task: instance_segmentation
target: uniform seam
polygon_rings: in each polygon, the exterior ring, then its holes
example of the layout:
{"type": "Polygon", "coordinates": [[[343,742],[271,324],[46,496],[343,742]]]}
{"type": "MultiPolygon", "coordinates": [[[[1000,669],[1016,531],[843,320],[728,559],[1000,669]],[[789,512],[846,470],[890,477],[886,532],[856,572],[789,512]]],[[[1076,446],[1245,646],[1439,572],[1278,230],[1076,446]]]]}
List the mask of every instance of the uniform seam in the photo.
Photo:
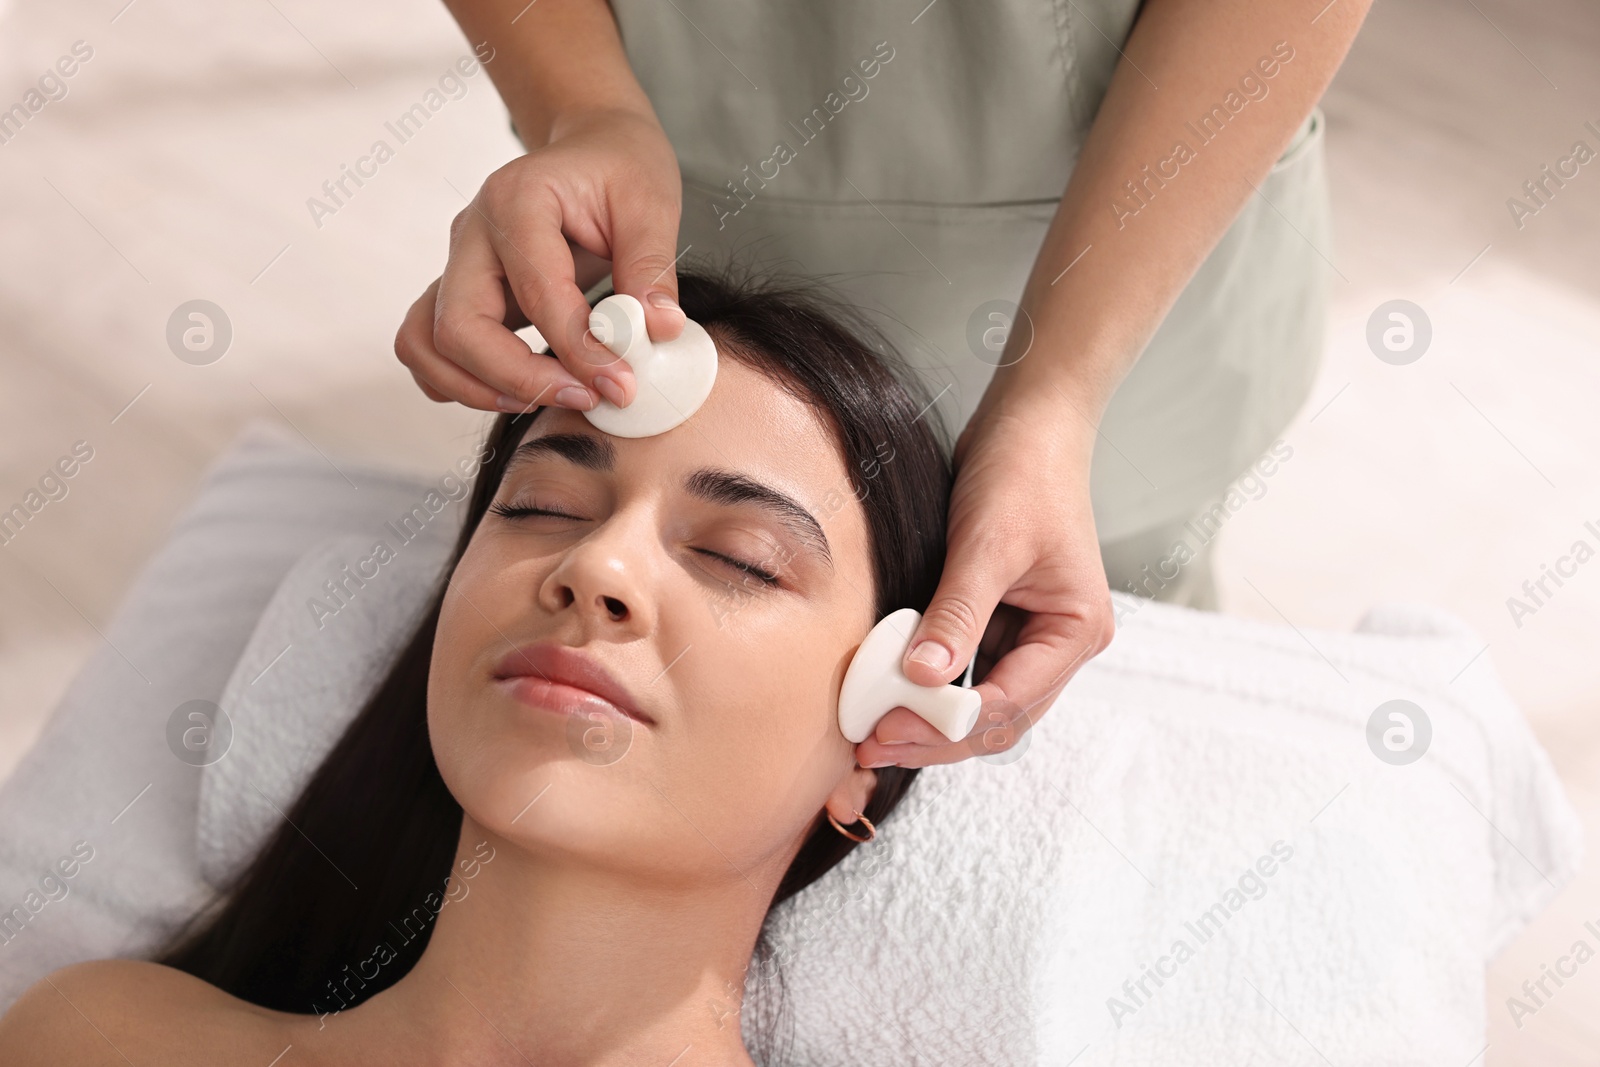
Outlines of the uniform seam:
{"type": "MultiPolygon", "coordinates": [[[[764,205],[774,209],[808,210],[821,208],[857,211],[875,215],[877,209],[934,210],[962,210],[977,211],[1014,208],[1022,211],[1041,208],[1055,209],[1061,198],[1059,194],[1046,197],[991,201],[951,201],[874,199],[870,202],[858,199],[837,199],[822,197],[785,197],[762,193],[753,198],[751,204],[757,207],[764,205]]],[[[726,200],[728,194],[705,181],[683,176],[682,182],[686,192],[692,191],[710,194],[726,200]]]]}

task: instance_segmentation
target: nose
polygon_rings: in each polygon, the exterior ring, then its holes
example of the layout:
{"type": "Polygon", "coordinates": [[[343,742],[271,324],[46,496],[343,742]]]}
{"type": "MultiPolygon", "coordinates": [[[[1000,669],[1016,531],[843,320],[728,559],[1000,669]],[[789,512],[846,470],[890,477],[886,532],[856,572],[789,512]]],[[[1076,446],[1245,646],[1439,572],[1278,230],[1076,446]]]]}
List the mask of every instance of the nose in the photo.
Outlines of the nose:
{"type": "Polygon", "coordinates": [[[565,552],[543,582],[539,595],[540,603],[553,613],[575,611],[595,634],[607,633],[615,638],[647,635],[655,626],[655,604],[648,592],[651,569],[650,549],[655,537],[642,512],[633,516],[619,510],[565,552]]]}

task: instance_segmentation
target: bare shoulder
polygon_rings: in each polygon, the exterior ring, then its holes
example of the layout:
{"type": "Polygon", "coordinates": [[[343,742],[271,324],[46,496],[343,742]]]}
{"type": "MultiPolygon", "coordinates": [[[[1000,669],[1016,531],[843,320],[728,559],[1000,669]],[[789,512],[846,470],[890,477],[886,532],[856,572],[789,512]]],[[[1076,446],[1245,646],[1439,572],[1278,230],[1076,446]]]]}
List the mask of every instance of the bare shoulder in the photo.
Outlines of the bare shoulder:
{"type": "MultiPolygon", "coordinates": [[[[152,1060],[172,1064],[233,1062],[228,1056],[270,1047],[281,1031],[278,1015],[242,1001],[204,981],[170,967],[145,961],[113,959],[79,963],[54,971],[31,986],[0,1020],[0,1063],[17,1067],[122,1064],[152,1060]]],[[[276,1049],[260,1062],[271,1061],[276,1049]]]]}

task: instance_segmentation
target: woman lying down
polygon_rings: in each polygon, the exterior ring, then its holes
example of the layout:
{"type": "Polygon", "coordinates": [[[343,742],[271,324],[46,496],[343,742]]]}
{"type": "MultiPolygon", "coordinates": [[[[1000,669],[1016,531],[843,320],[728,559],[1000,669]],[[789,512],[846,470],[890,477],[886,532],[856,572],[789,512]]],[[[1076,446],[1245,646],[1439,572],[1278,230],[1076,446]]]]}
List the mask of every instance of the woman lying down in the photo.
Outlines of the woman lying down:
{"type": "Polygon", "coordinates": [[[950,472],[919,395],[864,340],[868,331],[798,291],[682,276],[681,306],[715,338],[722,360],[711,396],[686,424],[652,438],[609,437],[571,409],[498,416],[444,582],[386,676],[236,883],[151,961],[105,960],[66,966],[33,985],[0,1022],[0,1062],[9,1065],[143,1064],[630,1065],[751,1064],[740,1011],[748,967],[769,958],[762,928],[769,909],[822,876],[892,813],[916,771],[862,768],[836,721],[836,695],[853,651],[880,617],[899,607],[927,608],[942,567],[950,472]]]}

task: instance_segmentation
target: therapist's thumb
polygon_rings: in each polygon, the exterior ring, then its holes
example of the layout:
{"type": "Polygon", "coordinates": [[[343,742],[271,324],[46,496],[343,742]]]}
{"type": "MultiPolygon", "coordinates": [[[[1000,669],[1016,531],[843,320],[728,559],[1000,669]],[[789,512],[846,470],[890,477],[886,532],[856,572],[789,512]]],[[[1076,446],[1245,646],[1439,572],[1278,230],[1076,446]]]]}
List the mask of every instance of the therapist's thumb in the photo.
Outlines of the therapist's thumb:
{"type": "Polygon", "coordinates": [[[674,248],[678,229],[679,213],[667,206],[633,212],[619,220],[613,241],[612,274],[614,292],[635,296],[643,304],[648,335],[654,341],[669,341],[681,335],[686,318],[678,303],[678,282],[675,270],[676,255],[674,248]]]}
{"type": "Polygon", "coordinates": [[[952,682],[976,653],[982,636],[1007,584],[997,575],[974,567],[972,559],[957,552],[950,555],[939,585],[911,640],[902,668],[907,677],[916,684],[929,686],[952,682]]]}

